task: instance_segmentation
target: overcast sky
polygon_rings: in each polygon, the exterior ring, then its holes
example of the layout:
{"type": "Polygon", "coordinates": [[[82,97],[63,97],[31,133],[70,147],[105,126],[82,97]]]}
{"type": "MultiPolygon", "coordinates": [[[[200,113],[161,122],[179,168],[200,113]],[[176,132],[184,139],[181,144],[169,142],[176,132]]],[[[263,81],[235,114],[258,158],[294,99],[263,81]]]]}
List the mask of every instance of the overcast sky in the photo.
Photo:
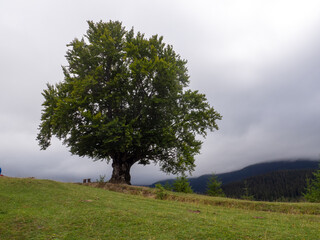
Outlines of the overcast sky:
{"type": "MultiPolygon", "coordinates": [[[[40,151],[36,138],[40,121],[43,98],[41,93],[48,82],[53,84],[63,80],[61,65],[66,65],[65,54],[67,49],[66,45],[76,37],[81,38],[88,28],[86,20],[100,21],[119,20],[129,29],[133,27],[147,36],[158,34],[164,36],[164,41],[173,46],[175,51],[187,60],[192,89],[205,93],[210,103],[224,118],[218,122],[220,130],[209,134],[204,141],[201,154],[196,157],[196,169],[192,176],[215,172],[220,173],[235,170],[251,164],[278,159],[297,158],[301,157],[318,158],[320,150],[320,1],[268,0],[225,0],[191,1],[163,0],[159,1],[125,0],[112,1],[104,0],[60,0],[50,1],[44,0],[32,1],[1,0],[0,6],[0,166],[6,176],[44,178],[65,181],[80,181],[84,178],[98,179],[100,175],[106,174],[106,178],[110,178],[112,167],[104,162],[94,162],[89,159],[71,155],[66,148],[57,140],[45,151],[40,151]]],[[[160,172],[158,166],[143,167],[134,165],[132,171],[132,184],[150,184],[157,180],[171,177],[160,172]]]]}

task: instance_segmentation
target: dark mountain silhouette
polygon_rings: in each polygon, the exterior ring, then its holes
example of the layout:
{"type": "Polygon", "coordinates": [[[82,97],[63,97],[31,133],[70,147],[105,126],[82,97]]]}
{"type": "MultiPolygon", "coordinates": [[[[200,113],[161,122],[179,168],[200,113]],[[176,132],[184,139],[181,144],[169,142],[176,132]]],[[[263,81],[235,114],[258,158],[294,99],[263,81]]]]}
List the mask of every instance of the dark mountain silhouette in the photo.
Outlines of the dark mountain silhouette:
{"type": "MultiPolygon", "coordinates": [[[[248,178],[278,171],[285,170],[305,170],[309,169],[314,170],[318,168],[319,162],[314,160],[306,159],[298,159],[296,160],[288,160],[274,161],[256,164],[248,166],[240,170],[235,171],[226,173],[216,174],[217,177],[222,183],[224,187],[228,184],[241,181],[248,178]]],[[[188,179],[193,190],[197,193],[204,194],[206,191],[206,187],[209,177],[210,179],[211,174],[207,174],[196,178],[190,178],[188,179]]],[[[151,187],[154,187],[156,183],[160,183],[163,185],[167,182],[171,185],[175,180],[173,179],[166,180],[160,181],[151,185],[151,187]]]]}

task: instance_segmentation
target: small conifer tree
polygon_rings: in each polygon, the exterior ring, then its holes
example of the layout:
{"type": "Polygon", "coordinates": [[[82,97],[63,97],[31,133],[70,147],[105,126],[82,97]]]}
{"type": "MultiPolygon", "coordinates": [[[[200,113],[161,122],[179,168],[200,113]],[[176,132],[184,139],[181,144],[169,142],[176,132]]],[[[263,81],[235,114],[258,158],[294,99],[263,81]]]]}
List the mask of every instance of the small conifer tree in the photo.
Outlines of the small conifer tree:
{"type": "Polygon", "coordinates": [[[212,196],[219,196],[224,197],[225,195],[221,187],[222,183],[218,180],[215,174],[212,174],[212,175],[209,180],[207,184],[207,195],[212,196]]]}
{"type": "Polygon", "coordinates": [[[241,199],[248,200],[254,201],[252,200],[254,200],[254,196],[249,194],[249,187],[247,181],[248,180],[244,180],[244,185],[243,192],[244,190],[244,195],[241,196],[241,199]]]}
{"type": "Polygon", "coordinates": [[[192,193],[193,193],[193,191],[188,181],[188,180],[185,175],[180,176],[182,177],[177,177],[177,178],[173,184],[173,189],[175,192],[192,193]]]}
{"type": "Polygon", "coordinates": [[[310,202],[320,202],[320,162],[319,164],[319,169],[315,172],[313,173],[314,177],[313,179],[307,179],[307,183],[306,192],[307,193],[303,194],[307,201],[308,200],[310,202]]]}

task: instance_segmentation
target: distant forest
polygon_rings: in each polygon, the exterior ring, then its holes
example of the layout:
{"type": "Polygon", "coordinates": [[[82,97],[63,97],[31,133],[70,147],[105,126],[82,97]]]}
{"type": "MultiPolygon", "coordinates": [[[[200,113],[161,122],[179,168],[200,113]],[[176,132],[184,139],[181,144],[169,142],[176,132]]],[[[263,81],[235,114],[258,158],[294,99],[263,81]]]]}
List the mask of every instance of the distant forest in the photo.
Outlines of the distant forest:
{"type": "Polygon", "coordinates": [[[306,185],[307,185],[306,180],[308,177],[309,179],[313,178],[314,169],[309,169],[305,170],[282,170],[269,173],[257,176],[247,178],[243,180],[223,185],[222,188],[227,197],[236,198],[250,198],[255,200],[270,201],[299,201],[305,191],[306,185]]]}
{"type": "MultiPolygon", "coordinates": [[[[260,201],[299,201],[303,196],[307,183],[307,178],[311,179],[314,177],[313,174],[319,167],[319,161],[304,159],[297,160],[279,161],[268,162],[251,165],[239,170],[227,173],[217,174],[218,180],[222,182],[222,188],[226,196],[232,198],[254,199],[260,201]]],[[[189,178],[188,180],[194,192],[201,194],[206,194],[208,180],[213,175],[208,174],[193,178],[189,178]]],[[[166,183],[172,185],[175,180],[173,178],[158,182],[164,185],[166,183]]],[[[154,183],[151,187],[154,187],[154,183]]]]}

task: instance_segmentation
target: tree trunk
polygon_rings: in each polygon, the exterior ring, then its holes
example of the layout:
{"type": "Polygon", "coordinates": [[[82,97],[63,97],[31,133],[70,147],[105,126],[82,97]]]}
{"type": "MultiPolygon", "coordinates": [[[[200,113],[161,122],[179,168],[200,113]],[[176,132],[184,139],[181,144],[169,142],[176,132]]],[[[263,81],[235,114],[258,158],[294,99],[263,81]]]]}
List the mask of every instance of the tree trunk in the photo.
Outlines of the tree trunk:
{"type": "Polygon", "coordinates": [[[117,160],[114,159],[112,164],[113,170],[111,180],[110,178],[109,183],[120,184],[126,184],[131,185],[131,180],[130,171],[131,167],[133,164],[129,162],[125,161],[121,161],[117,160]]]}

